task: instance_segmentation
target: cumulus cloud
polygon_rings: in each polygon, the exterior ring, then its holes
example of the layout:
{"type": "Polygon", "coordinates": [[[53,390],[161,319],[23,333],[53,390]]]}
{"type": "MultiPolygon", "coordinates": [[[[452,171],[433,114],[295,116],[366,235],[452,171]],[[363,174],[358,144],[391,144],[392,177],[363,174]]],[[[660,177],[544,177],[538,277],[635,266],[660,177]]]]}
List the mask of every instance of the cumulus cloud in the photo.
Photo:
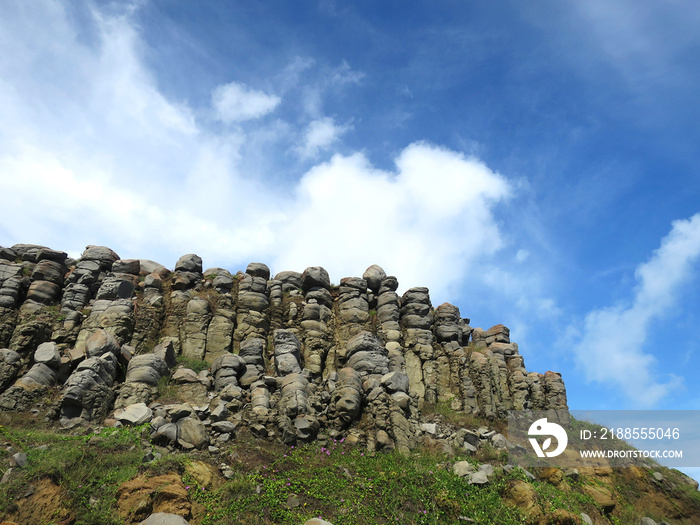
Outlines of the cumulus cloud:
{"type": "Polygon", "coordinates": [[[469,267],[498,250],[503,243],[493,212],[494,206],[508,198],[511,189],[506,179],[475,158],[423,143],[415,143],[404,149],[397,158],[395,171],[376,170],[362,154],[347,156],[336,155],[328,162],[318,165],[305,174],[296,190],[293,206],[280,232],[275,263],[279,268],[302,268],[324,261],[336,279],[361,273],[367,266],[376,263],[384,266],[386,271],[400,277],[403,288],[428,284],[435,296],[445,298],[446,291],[469,267]]]}
{"type": "Polygon", "coordinates": [[[637,267],[635,274],[637,282],[631,304],[612,306],[589,312],[585,318],[579,342],[574,346],[574,354],[578,364],[590,380],[616,385],[638,406],[653,406],[679,386],[682,379],[672,376],[665,380],[654,373],[656,358],[644,348],[653,321],[661,317],[676,303],[684,285],[692,278],[694,265],[700,256],[700,213],[687,220],[674,221],[669,234],[661,240],[661,244],[648,261],[637,267]]]}
{"type": "Polygon", "coordinates": [[[321,151],[326,150],[337,141],[342,134],[352,129],[352,125],[337,125],[332,117],[324,117],[319,119],[313,120],[307,127],[303,135],[302,142],[296,149],[297,154],[303,159],[312,159],[317,157],[321,151]]]}
{"type": "Polygon", "coordinates": [[[235,82],[216,87],[212,94],[212,104],[216,112],[216,117],[226,123],[239,122],[259,118],[273,111],[282,102],[279,97],[254,90],[243,84],[235,82]]]}

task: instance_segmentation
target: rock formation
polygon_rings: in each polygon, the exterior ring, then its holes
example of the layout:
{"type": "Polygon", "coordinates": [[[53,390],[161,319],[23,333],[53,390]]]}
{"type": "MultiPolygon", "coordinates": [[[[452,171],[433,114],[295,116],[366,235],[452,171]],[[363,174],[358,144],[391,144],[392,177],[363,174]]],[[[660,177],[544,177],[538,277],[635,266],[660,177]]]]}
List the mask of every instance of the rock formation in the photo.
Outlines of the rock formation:
{"type": "Polygon", "coordinates": [[[487,330],[472,328],[457,306],[446,303],[434,308],[427,287],[414,287],[398,295],[399,280],[374,264],[359,277],[345,277],[334,287],[326,270],[319,266],[272,275],[266,264],[254,263],[235,275],[223,268],[203,269],[202,259],[193,253],[179,258],[172,272],[152,260],[122,259],[108,247],[88,246],[78,261],[47,247],[21,244],[0,249],[0,410],[25,410],[52,389],[60,391],[53,415],[66,427],[112,417],[125,425],[152,421],[153,439],[185,448],[201,447],[230,439],[239,428],[289,443],[345,437],[370,449],[395,448],[408,452],[426,430],[421,425],[421,413],[437,404],[488,418],[503,418],[509,409],[566,409],[566,391],[559,373],[529,373],[508,329],[500,324],[487,330]],[[187,404],[161,401],[159,391],[170,381],[187,390],[187,404]],[[196,372],[188,367],[204,361],[209,369],[196,372]]]}

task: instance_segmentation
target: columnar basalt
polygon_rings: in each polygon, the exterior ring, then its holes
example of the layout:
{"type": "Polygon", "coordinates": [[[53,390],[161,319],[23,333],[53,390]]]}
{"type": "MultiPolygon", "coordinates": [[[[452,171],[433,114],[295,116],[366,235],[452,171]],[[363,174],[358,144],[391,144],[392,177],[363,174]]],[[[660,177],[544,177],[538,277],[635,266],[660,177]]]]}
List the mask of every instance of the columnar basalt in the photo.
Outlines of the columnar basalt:
{"type": "Polygon", "coordinates": [[[560,374],[527,372],[518,347],[503,324],[488,329],[472,328],[457,306],[447,303],[433,308],[428,288],[413,287],[398,295],[399,281],[374,264],[359,277],[344,277],[334,286],[327,271],[318,265],[301,271],[281,271],[272,278],[268,266],[253,262],[237,273],[221,268],[204,269],[200,257],[192,253],[179,258],[172,272],[156,262],[143,259],[122,259],[109,248],[89,245],[77,261],[51,248],[27,244],[0,249],[0,410],[24,410],[50,389],[61,389],[54,414],[66,427],[114,416],[126,424],[153,418],[154,439],[186,448],[205,446],[211,440],[230,440],[234,429],[248,429],[257,436],[282,439],[286,443],[344,437],[373,449],[411,450],[425,431],[420,424],[425,410],[438,404],[488,418],[502,418],[509,409],[566,409],[566,391],[560,374]],[[158,386],[170,380],[190,405],[159,405],[158,386]],[[183,367],[205,362],[211,369],[199,372],[183,367]]]}

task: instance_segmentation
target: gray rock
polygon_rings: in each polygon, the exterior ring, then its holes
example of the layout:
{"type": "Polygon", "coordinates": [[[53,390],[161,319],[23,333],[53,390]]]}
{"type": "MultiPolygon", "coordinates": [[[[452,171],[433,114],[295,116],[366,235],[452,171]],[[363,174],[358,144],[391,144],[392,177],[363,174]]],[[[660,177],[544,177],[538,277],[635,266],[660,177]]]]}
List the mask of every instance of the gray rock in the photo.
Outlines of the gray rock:
{"type": "Polygon", "coordinates": [[[54,342],[45,342],[38,346],[38,347],[34,354],[34,359],[35,363],[42,363],[52,368],[57,368],[61,363],[61,356],[56,343],[54,342]]]}
{"type": "Polygon", "coordinates": [[[121,260],[121,259],[114,262],[112,266],[112,272],[116,273],[120,273],[139,276],[141,270],[141,265],[139,259],[131,259],[121,260]]]}
{"type": "Polygon", "coordinates": [[[483,471],[479,471],[469,475],[468,483],[474,485],[486,485],[489,481],[487,474],[483,471]]]}
{"type": "Polygon", "coordinates": [[[202,272],[202,258],[195,254],[187,254],[179,258],[175,266],[175,272],[179,271],[190,272],[201,274],[202,272]]]}
{"type": "Polygon", "coordinates": [[[330,289],[330,278],[328,273],[323,267],[318,266],[306,268],[302,274],[301,283],[302,290],[305,292],[313,288],[318,287],[324,288],[328,290],[330,289]]]}
{"type": "Polygon", "coordinates": [[[151,434],[151,438],[154,443],[161,445],[168,445],[176,442],[178,438],[178,426],[174,423],[165,423],[157,428],[157,430],[151,434]]]}
{"type": "Polygon", "coordinates": [[[133,357],[130,361],[127,368],[126,377],[126,382],[136,382],[145,383],[153,386],[157,386],[160,379],[169,375],[169,368],[166,362],[160,357],[154,354],[143,354],[133,357]]]}
{"type": "Polygon", "coordinates": [[[639,520],[638,525],[658,525],[656,521],[649,517],[643,517],[639,520]]]}
{"type": "Polygon", "coordinates": [[[175,514],[165,513],[156,513],[150,515],[147,519],[141,522],[140,525],[189,525],[189,522],[180,516],[175,514]]]}
{"type": "Polygon", "coordinates": [[[111,270],[112,266],[115,261],[119,260],[119,256],[112,250],[106,247],[89,245],[83,253],[81,257],[81,261],[92,261],[98,263],[101,269],[105,271],[111,270]]]}
{"type": "Polygon", "coordinates": [[[460,477],[465,477],[470,474],[475,472],[474,466],[470,463],[466,461],[457,461],[453,466],[453,473],[460,477]]]}
{"type": "Polygon", "coordinates": [[[60,296],[61,288],[57,284],[47,281],[35,281],[30,284],[26,299],[30,301],[34,301],[38,303],[47,304],[56,302],[60,296]]]}
{"type": "Polygon", "coordinates": [[[30,387],[39,385],[44,386],[52,386],[56,384],[57,378],[57,374],[55,370],[42,363],[35,363],[27,373],[18,380],[16,384],[22,384],[30,387]]]}
{"type": "Polygon", "coordinates": [[[261,277],[267,281],[270,277],[270,270],[268,266],[262,263],[253,262],[248,265],[246,269],[246,273],[254,277],[261,277]]]}
{"type": "Polygon", "coordinates": [[[153,415],[152,410],[144,403],[138,403],[136,404],[130,405],[123,409],[118,409],[114,414],[115,419],[124,424],[135,426],[138,426],[150,421],[153,415]]]}
{"type": "Polygon", "coordinates": [[[65,261],[68,255],[64,252],[53,250],[44,246],[27,244],[16,244],[11,247],[10,251],[13,252],[23,260],[35,263],[46,259],[61,262],[65,261]]]}
{"type": "Polygon", "coordinates": [[[106,353],[111,353],[118,356],[120,352],[120,346],[115,337],[111,333],[101,329],[93,334],[87,339],[86,344],[87,355],[91,357],[95,357],[103,355],[106,353]]]}
{"type": "Polygon", "coordinates": [[[24,467],[27,463],[27,457],[25,453],[18,452],[11,456],[9,460],[11,467],[15,467],[20,468],[24,467]]]}
{"type": "Polygon", "coordinates": [[[437,425],[434,423],[422,423],[421,425],[421,429],[425,432],[433,435],[437,434],[437,425]]]}
{"type": "Polygon", "coordinates": [[[200,420],[195,417],[186,417],[177,421],[178,435],[178,443],[183,444],[183,443],[190,444],[196,448],[201,449],[208,445],[208,440],[205,426],[200,420]]]}
{"type": "Polygon", "coordinates": [[[53,283],[60,287],[62,287],[64,283],[64,279],[67,269],[62,263],[50,260],[41,260],[35,267],[31,275],[31,281],[48,281],[53,283]]]}
{"type": "Polygon", "coordinates": [[[581,513],[581,518],[584,524],[587,525],[593,525],[593,522],[589,515],[588,515],[585,513],[581,513]]]}
{"type": "Polygon", "coordinates": [[[381,382],[384,387],[391,393],[396,392],[408,392],[409,386],[409,382],[408,375],[402,372],[398,372],[394,371],[381,377],[381,382]]]}
{"type": "Polygon", "coordinates": [[[493,446],[497,449],[502,450],[507,449],[508,443],[505,437],[499,433],[495,433],[491,438],[491,442],[493,446]]]}
{"type": "Polygon", "coordinates": [[[151,260],[139,259],[140,266],[140,270],[141,274],[146,275],[155,273],[158,274],[168,271],[164,266],[158,263],[151,260]]]}
{"type": "Polygon", "coordinates": [[[385,271],[378,265],[374,264],[366,269],[362,277],[367,283],[367,287],[375,292],[378,292],[383,280],[387,277],[385,271]]]}

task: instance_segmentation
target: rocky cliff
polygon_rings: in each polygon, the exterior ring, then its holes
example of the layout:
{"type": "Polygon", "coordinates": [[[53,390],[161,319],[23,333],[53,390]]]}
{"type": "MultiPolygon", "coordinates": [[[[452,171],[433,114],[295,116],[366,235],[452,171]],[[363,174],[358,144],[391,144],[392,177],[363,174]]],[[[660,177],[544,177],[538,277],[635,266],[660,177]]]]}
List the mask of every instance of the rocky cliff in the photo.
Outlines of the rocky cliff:
{"type": "Polygon", "coordinates": [[[565,386],[559,373],[529,373],[507,327],[498,325],[486,330],[472,328],[457,306],[445,303],[433,308],[428,288],[415,287],[398,296],[398,280],[374,264],[359,277],[345,277],[335,286],[322,266],[278,273],[273,277],[265,263],[252,263],[236,274],[221,268],[203,269],[202,259],[194,254],[183,255],[171,270],[150,260],[124,260],[108,247],[88,246],[78,260],[69,259],[66,253],[41,246],[18,244],[0,251],[0,410],[32,410],[49,389],[61,389],[51,413],[66,428],[90,422],[152,423],[155,439],[187,448],[210,444],[209,432],[226,435],[228,420],[233,414],[256,435],[277,438],[288,444],[313,440],[318,436],[345,437],[370,449],[393,448],[408,452],[422,433],[421,413],[440,404],[489,419],[503,418],[507,409],[566,409],[565,386]],[[158,399],[169,382],[181,384],[190,408],[158,399]],[[204,431],[202,419],[223,423],[204,431]]]}

